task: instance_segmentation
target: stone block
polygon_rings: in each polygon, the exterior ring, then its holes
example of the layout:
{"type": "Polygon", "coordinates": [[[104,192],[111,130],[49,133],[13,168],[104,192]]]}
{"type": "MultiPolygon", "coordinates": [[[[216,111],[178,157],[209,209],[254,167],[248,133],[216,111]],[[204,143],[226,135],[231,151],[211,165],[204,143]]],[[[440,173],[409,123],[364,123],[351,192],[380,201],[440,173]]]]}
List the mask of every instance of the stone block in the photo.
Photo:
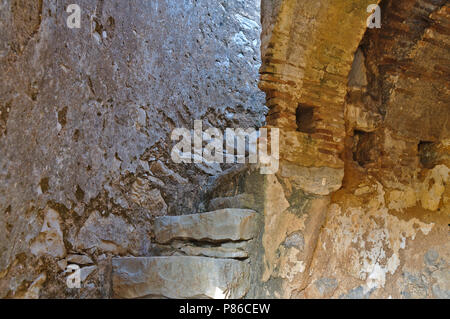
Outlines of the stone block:
{"type": "Polygon", "coordinates": [[[142,298],[161,297],[181,299],[186,298],[243,298],[249,289],[249,265],[245,262],[229,259],[221,259],[201,257],[181,256],[171,256],[169,257],[138,257],[112,258],[113,274],[113,289],[115,297],[122,298],[142,298]]]}
{"type": "Polygon", "coordinates": [[[216,211],[192,215],[174,216],[166,216],[160,217],[155,220],[155,236],[158,243],[167,243],[175,239],[216,242],[231,241],[248,240],[255,237],[258,229],[257,224],[257,213],[251,210],[239,209],[225,209],[216,211]]]}

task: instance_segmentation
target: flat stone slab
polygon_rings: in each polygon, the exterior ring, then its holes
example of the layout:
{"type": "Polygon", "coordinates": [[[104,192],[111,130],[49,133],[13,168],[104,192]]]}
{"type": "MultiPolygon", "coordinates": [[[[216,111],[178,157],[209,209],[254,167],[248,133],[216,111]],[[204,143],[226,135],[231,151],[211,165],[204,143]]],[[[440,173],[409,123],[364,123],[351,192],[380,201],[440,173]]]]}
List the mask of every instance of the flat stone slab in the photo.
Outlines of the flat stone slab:
{"type": "Polygon", "coordinates": [[[191,298],[243,298],[249,289],[249,267],[248,263],[231,259],[223,259],[187,256],[172,256],[168,257],[136,257],[112,258],[113,274],[113,290],[116,298],[143,298],[162,297],[178,299],[191,298]]]}
{"type": "Polygon", "coordinates": [[[217,242],[245,240],[250,240],[256,236],[258,228],[257,218],[258,214],[252,210],[244,209],[224,209],[206,213],[178,216],[166,216],[160,217],[155,220],[155,233],[156,241],[160,243],[167,243],[175,239],[217,242]]]}

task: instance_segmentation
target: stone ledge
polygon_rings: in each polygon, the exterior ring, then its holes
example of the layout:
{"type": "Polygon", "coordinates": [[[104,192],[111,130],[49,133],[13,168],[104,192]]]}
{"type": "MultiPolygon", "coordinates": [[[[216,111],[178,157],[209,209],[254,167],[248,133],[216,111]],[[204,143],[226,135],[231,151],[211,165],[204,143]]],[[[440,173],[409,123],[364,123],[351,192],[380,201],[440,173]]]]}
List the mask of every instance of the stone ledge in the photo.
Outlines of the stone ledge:
{"type": "Polygon", "coordinates": [[[249,240],[255,237],[258,231],[257,222],[257,213],[252,210],[242,209],[223,209],[221,210],[198,214],[178,216],[164,216],[156,219],[154,230],[157,243],[167,243],[176,239],[217,242],[249,240]]]}
{"type": "Polygon", "coordinates": [[[112,258],[113,276],[113,290],[115,298],[140,298],[163,297],[180,299],[187,298],[243,298],[249,289],[249,265],[245,262],[229,259],[183,256],[173,256],[169,257],[136,257],[112,258]]]}

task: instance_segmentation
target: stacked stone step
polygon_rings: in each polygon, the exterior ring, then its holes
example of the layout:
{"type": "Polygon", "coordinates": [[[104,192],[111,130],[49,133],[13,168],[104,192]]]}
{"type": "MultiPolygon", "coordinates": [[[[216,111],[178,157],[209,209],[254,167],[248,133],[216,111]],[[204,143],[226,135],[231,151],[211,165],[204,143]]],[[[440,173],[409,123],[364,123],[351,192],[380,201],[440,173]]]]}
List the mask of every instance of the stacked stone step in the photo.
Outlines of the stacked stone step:
{"type": "Polygon", "coordinates": [[[113,268],[113,289],[116,298],[174,298],[178,299],[189,298],[243,298],[250,288],[250,270],[245,243],[256,237],[258,230],[258,215],[255,211],[247,209],[222,209],[206,213],[178,216],[165,216],[158,218],[155,222],[155,233],[156,241],[162,245],[168,245],[188,255],[114,258],[112,262],[113,268]]]}

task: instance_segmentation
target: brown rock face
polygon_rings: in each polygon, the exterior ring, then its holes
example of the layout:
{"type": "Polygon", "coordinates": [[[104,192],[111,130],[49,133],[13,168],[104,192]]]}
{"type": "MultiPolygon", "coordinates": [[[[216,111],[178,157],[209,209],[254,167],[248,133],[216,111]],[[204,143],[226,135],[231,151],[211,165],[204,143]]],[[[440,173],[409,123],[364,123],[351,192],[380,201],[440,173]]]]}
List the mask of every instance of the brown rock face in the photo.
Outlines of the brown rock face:
{"type": "Polygon", "coordinates": [[[265,249],[264,258],[279,262],[261,277],[267,283],[255,294],[261,296],[312,298],[449,298],[435,285],[444,286],[441,275],[437,280],[429,271],[427,257],[431,254],[439,260],[437,268],[449,273],[448,226],[450,219],[448,172],[450,99],[449,90],[449,7],[447,1],[385,1],[378,3],[382,13],[381,28],[366,29],[367,1],[283,1],[276,3],[266,1],[263,22],[262,66],[260,87],[267,93],[267,103],[270,109],[267,119],[269,125],[281,128],[281,170],[275,179],[269,176],[265,206],[265,226],[262,245],[265,249]],[[315,217],[317,221],[304,228],[318,235],[308,237],[303,233],[294,232],[299,247],[314,249],[312,256],[279,239],[280,229],[269,225],[293,225],[293,217],[285,211],[296,212],[302,222],[315,217]],[[314,210],[313,197],[329,195],[331,200],[322,210],[326,218],[317,220],[321,212],[314,210]],[[275,184],[283,202],[272,195],[275,184]],[[330,169],[342,170],[341,176],[331,173],[330,169]]]}

